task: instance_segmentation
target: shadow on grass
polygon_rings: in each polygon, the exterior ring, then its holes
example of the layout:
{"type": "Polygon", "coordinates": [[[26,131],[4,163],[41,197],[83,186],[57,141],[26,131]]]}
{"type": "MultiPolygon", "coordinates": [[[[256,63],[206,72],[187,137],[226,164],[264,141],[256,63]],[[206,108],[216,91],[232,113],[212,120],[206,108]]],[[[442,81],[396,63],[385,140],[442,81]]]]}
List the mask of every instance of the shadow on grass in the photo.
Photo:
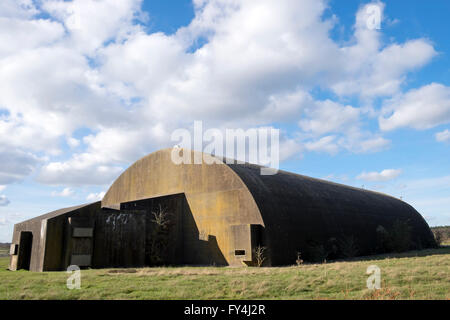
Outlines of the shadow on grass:
{"type": "Polygon", "coordinates": [[[329,262],[348,261],[362,261],[379,260],[395,258],[400,258],[421,257],[437,255],[446,255],[450,254],[450,246],[441,246],[440,248],[430,249],[416,250],[399,253],[389,253],[376,255],[366,256],[361,256],[353,258],[343,260],[339,260],[331,261],[329,262]]]}

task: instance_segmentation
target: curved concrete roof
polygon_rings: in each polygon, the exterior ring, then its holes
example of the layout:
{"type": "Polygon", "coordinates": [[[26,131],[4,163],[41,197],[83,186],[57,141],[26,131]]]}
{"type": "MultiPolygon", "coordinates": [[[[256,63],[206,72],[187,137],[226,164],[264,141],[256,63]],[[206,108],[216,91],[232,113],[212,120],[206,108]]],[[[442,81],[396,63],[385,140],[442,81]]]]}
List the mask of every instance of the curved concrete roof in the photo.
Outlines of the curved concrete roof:
{"type": "MultiPolygon", "coordinates": [[[[230,264],[240,263],[234,260],[234,249],[231,245],[229,227],[233,225],[250,224],[264,225],[257,205],[247,187],[236,173],[227,165],[217,158],[217,164],[209,165],[205,163],[199,164],[184,164],[176,165],[171,160],[171,149],[165,149],[153,153],[139,160],[129,167],[112,185],[105,195],[102,201],[102,207],[113,207],[124,202],[174,194],[184,193],[198,228],[202,233],[215,236],[222,253],[230,264]]],[[[202,153],[186,150],[182,150],[191,153],[192,157],[202,155],[202,153]]]]}
{"type": "MultiPolygon", "coordinates": [[[[230,239],[229,226],[244,224],[258,224],[265,227],[264,240],[270,249],[269,258],[273,265],[291,263],[295,261],[296,251],[301,251],[310,243],[324,243],[330,239],[351,235],[357,238],[361,255],[373,253],[377,227],[381,225],[387,228],[396,220],[408,221],[412,227],[413,239],[418,246],[431,246],[434,242],[431,232],[425,221],[416,210],[406,203],[390,196],[282,171],[274,175],[260,175],[260,166],[248,164],[227,164],[222,160],[217,158],[217,164],[174,164],[171,160],[172,149],[165,149],[153,153],[137,161],[120,176],[109,189],[102,201],[102,207],[116,206],[120,203],[166,195],[184,193],[199,229],[208,234],[216,236],[218,244],[228,262],[232,265],[234,257],[230,239]]],[[[202,153],[183,149],[193,156],[202,156],[202,153]]]]}
{"type": "Polygon", "coordinates": [[[325,243],[331,238],[338,238],[353,235],[357,240],[360,254],[373,254],[375,249],[376,229],[380,225],[387,229],[397,220],[406,221],[412,227],[412,240],[417,247],[427,247],[435,245],[434,238],[427,224],[421,215],[410,205],[398,199],[388,195],[283,171],[279,171],[276,175],[260,175],[260,166],[250,164],[240,165],[229,165],[240,177],[251,193],[257,204],[266,227],[268,241],[275,239],[271,245],[273,249],[272,260],[274,264],[290,263],[283,252],[288,251],[295,252],[312,243],[325,243]]]}

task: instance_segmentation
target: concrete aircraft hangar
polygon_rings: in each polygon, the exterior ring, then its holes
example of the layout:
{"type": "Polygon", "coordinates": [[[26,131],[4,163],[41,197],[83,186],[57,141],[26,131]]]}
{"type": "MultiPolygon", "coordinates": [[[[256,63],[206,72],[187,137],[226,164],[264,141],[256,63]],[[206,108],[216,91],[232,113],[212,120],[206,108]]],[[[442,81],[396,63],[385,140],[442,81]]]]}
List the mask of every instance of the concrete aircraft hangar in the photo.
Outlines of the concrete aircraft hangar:
{"type": "MultiPolygon", "coordinates": [[[[157,263],[167,265],[255,265],[256,248],[264,247],[265,266],[294,264],[299,252],[307,259],[311,248],[324,248],[334,241],[351,237],[357,249],[357,255],[367,255],[382,252],[378,244],[379,230],[391,230],[393,224],[400,221],[408,224],[411,234],[410,249],[436,246],[433,235],[424,219],[414,208],[399,199],[383,194],[282,171],[274,175],[260,175],[261,166],[250,164],[228,164],[219,157],[216,164],[174,164],[171,159],[171,148],[153,153],[137,161],[121,174],[108,190],[102,201],[54,211],[15,225],[10,253],[10,270],[27,269],[33,271],[48,271],[65,270],[70,265],[93,268],[150,266],[157,263]],[[163,211],[167,214],[169,223],[160,230],[155,214],[163,211]]],[[[196,152],[182,149],[192,155],[196,152]]]]}

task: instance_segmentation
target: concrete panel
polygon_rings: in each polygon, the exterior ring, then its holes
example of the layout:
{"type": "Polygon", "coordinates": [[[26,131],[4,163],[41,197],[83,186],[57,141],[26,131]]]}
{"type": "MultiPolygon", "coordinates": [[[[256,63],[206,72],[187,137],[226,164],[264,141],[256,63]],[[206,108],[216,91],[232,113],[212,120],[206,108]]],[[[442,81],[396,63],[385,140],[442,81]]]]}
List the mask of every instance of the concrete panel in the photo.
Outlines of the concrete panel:
{"type": "Polygon", "coordinates": [[[18,256],[20,253],[20,238],[22,231],[31,232],[32,236],[31,253],[29,268],[30,271],[42,271],[40,265],[41,251],[40,244],[41,220],[29,220],[15,225],[14,228],[12,243],[15,243],[19,245],[17,252],[17,255],[11,255],[10,268],[11,270],[15,270],[20,267],[20,260],[18,256]]]}
{"type": "Polygon", "coordinates": [[[18,270],[17,269],[18,257],[18,255],[12,255],[10,259],[9,268],[9,270],[14,271],[18,270]]]}
{"type": "Polygon", "coordinates": [[[230,231],[232,243],[231,247],[233,251],[229,253],[232,254],[238,259],[245,261],[252,261],[253,257],[252,256],[252,246],[250,225],[246,224],[244,225],[236,225],[230,226],[230,231]]]}
{"type": "Polygon", "coordinates": [[[9,254],[12,255],[16,255],[17,253],[18,245],[16,244],[12,244],[11,243],[10,248],[9,254]]]}
{"type": "MultiPolygon", "coordinates": [[[[78,206],[57,210],[35,218],[16,224],[14,228],[12,243],[19,244],[21,231],[28,231],[32,233],[32,247],[30,265],[30,271],[41,271],[64,270],[70,264],[70,255],[69,240],[64,235],[72,235],[66,232],[66,226],[67,218],[74,215],[94,217],[96,211],[100,210],[100,202],[91,204],[78,206]],[[68,255],[66,259],[66,251],[68,255]]],[[[17,268],[18,256],[11,255],[10,269],[14,270],[17,268]]]]}
{"type": "Polygon", "coordinates": [[[83,237],[88,238],[93,237],[93,228],[74,228],[73,231],[73,237],[83,237]]]}
{"type": "Polygon", "coordinates": [[[145,266],[145,248],[146,226],[146,212],[138,210],[121,211],[105,209],[96,215],[95,230],[94,236],[93,267],[134,267],[145,266]]]}
{"type": "Polygon", "coordinates": [[[79,207],[74,210],[66,212],[63,214],[57,215],[47,219],[45,254],[43,271],[64,270],[70,265],[71,255],[76,254],[92,254],[92,238],[77,238],[72,236],[74,228],[93,228],[96,213],[100,210],[100,202],[90,204],[79,207]]]}

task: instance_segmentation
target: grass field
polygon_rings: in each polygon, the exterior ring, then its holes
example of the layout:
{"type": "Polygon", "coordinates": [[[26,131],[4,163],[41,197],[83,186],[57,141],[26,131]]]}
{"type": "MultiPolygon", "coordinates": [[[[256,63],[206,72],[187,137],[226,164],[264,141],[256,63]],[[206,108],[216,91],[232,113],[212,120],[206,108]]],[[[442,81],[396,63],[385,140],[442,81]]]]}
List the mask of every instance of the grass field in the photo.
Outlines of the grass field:
{"type": "Polygon", "coordinates": [[[10,245],[2,244],[0,246],[0,257],[10,256],[9,255],[9,246],[10,245]]]}
{"type": "Polygon", "coordinates": [[[352,260],[322,264],[308,264],[297,266],[274,268],[222,267],[176,267],[129,269],[95,269],[81,271],[81,289],[68,290],[66,284],[68,274],[64,272],[51,272],[37,273],[20,270],[15,272],[7,271],[8,258],[0,258],[0,299],[450,299],[450,246],[438,249],[408,252],[403,254],[375,256],[352,260]],[[381,290],[368,290],[366,286],[366,270],[369,265],[377,265],[381,270],[381,290]]]}

